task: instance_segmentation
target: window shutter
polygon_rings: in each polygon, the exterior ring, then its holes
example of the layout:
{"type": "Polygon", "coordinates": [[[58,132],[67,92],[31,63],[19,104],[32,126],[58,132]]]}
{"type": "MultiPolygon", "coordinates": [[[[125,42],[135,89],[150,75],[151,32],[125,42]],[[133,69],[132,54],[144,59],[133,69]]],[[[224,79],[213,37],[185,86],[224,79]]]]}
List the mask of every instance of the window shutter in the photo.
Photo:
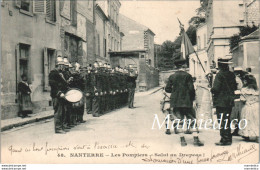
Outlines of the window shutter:
{"type": "Polygon", "coordinates": [[[47,52],[47,48],[44,48],[44,53],[43,51],[44,55],[43,53],[44,60],[43,58],[44,64],[44,91],[47,91],[48,89],[48,85],[49,87],[48,81],[49,67],[48,57],[47,52]]]}
{"type": "Polygon", "coordinates": [[[18,84],[20,81],[20,46],[18,43],[15,48],[15,52],[16,62],[16,93],[18,93],[18,84]]]}
{"type": "Polygon", "coordinates": [[[17,8],[21,8],[21,0],[15,0],[15,5],[17,8]]]}
{"type": "Polygon", "coordinates": [[[46,12],[46,1],[44,0],[34,0],[33,3],[33,13],[40,14],[45,14],[46,12]]]}

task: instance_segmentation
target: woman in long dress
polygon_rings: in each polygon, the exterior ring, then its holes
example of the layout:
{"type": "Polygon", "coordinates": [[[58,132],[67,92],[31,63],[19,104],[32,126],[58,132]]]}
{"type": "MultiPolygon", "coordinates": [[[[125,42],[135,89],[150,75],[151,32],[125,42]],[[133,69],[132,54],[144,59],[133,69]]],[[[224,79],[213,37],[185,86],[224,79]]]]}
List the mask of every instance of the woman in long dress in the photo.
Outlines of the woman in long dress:
{"type": "Polygon", "coordinates": [[[19,95],[18,99],[19,103],[19,116],[23,117],[21,118],[28,117],[28,113],[31,113],[32,111],[32,105],[31,98],[30,93],[31,95],[31,90],[27,81],[27,76],[25,75],[23,75],[21,76],[22,80],[23,81],[19,82],[18,87],[19,95]]]}
{"type": "Polygon", "coordinates": [[[259,103],[258,101],[259,93],[257,85],[255,78],[251,75],[246,75],[244,81],[245,86],[241,90],[241,100],[245,102],[245,104],[242,109],[241,114],[240,120],[245,119],[247,122],[247,126],[245,123],[245,121],[241,121],[240,126],[239,132],[238,132],[245,140],[250,141],[254,141],[259,142],[259,103]],[[245,126],[246,125],[245,129],[240,129],[245,126]]]}

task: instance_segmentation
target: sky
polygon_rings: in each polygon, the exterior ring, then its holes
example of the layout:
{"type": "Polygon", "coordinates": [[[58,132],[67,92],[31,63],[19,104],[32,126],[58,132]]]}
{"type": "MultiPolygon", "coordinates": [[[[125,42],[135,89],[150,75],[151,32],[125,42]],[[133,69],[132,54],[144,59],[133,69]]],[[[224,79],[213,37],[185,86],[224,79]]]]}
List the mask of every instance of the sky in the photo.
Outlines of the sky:
{"type": "Polygon", "coordinates": [[[155,43],[162,44],[165,40],[169,40],[174,41],[179,34],[180,30],[179,25],[177,18],[178,17],[186,29],[188,26],[188,22],[190,18],[196,15],[196,10],[200,5],[199,0],[190,0],[192,1],[186,0],[163,0],[159,1],[153,0],[120,0],[121,4],[120,13],[150,28],[155,34],[155,43]]]}

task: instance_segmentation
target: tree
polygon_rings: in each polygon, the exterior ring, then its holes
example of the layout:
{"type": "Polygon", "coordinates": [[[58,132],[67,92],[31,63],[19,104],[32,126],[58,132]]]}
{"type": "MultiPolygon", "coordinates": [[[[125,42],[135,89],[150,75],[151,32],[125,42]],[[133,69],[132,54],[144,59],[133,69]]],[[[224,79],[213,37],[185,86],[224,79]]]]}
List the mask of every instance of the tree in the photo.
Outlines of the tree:
{"type": "Polygon", "coordinates": [[[200,0],[200,7],[196,9],[197,15],[202,16],[206,17],[205,16],[206,10],[207,10],[208,2],[210,0],[200,0]]]}

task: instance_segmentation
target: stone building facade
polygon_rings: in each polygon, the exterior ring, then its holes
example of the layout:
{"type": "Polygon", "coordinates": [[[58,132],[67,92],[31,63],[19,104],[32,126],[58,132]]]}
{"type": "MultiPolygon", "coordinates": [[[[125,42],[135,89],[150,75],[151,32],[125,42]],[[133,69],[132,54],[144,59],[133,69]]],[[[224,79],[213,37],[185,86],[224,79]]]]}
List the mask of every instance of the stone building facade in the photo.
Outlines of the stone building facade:
{"type": "Polygon", "coordinates": [[[244,15],[244,4],[243,0],[234,1],[232,0],[218,1],[220,0],[209,0],[209,1],[206,13],[207,33],[207,47],[206,51],[207,51],[210,64],[212,65],[213,64],[212,60],[216,62],[219,57],[225,57],[230,54],[229,41],[230,37],[234,35],[235,34],[239,33],[239,27],[243,25],[244,25],[245,20],[244,15]],[[230,12],[230,8],[232,5],[232,12],[230,12]]]}
{"type": "Polygon", "coordinates": [[[249,2],[251,1],[245,3],[246,8],[245,15],[245,23],[249,25],[250,26],[252,26],[252,24],[256,24],[254,25],[258,26],[260,22],[260,9],[259,9],[260,7],[259,0],[252,0],[254,1],[249,2]]]}
{"type": "Polygon", "coordinates": [[[155,34],[147,27],[125,16],[120,14],[119,17],[120,23],[120,28],[124,35],[122,42],[122,51],[109,52],[111,62],[114,66],[119,65],[122,67],[127,67],[130,65],[134,65],[139,73],[137,81],[137,90],[141,91],[145,91],[153,87],[158,86],[159,82],[159,70],[154,67],[155,63],[154,50],[154,38],[155,34]]]}
{"type": "Polygon", "coordinates": [[[94,5],[95,1],[91,0],[87,1],[65,0],[67,1],[55,0],[35,1],[35,3],[31,0],[18,0],[14,1],[1,1],[1,42],[2,46],[1,51],[1,106],[2,119],[12,118],[17,116],[18,108],[18,100],[17,102],[18,92],[17,85],[20,80],[22,74],[27,75],[29,84],[31,85],[32,91],[31,97],[33,104],[33,113],[52,109],[52,104],[50,96],[50,88],[48,82],[48,74],[55,66],[55,60],[58,55],[67,56],[71,62],[79,62],[83,67],[89,62],[95,62],[94,52],[95,48],[93,45],[95,40],[94,33],[94,5]]]}
{"type": "Polygon", "coordinates": [[[121,4],[119,0],[105,0],[103,1],[96,1],[96,16],[95,20],[96,24],[96,47],[100,49],[101,50],[96,50],[96,57],[98,61],[110,62],[109,54],[107,53],[114,51],[121,51],[122,43],[122,38],[124,35],[121,31],[119,25],[120,22],[119,15],[121,4]]]}

